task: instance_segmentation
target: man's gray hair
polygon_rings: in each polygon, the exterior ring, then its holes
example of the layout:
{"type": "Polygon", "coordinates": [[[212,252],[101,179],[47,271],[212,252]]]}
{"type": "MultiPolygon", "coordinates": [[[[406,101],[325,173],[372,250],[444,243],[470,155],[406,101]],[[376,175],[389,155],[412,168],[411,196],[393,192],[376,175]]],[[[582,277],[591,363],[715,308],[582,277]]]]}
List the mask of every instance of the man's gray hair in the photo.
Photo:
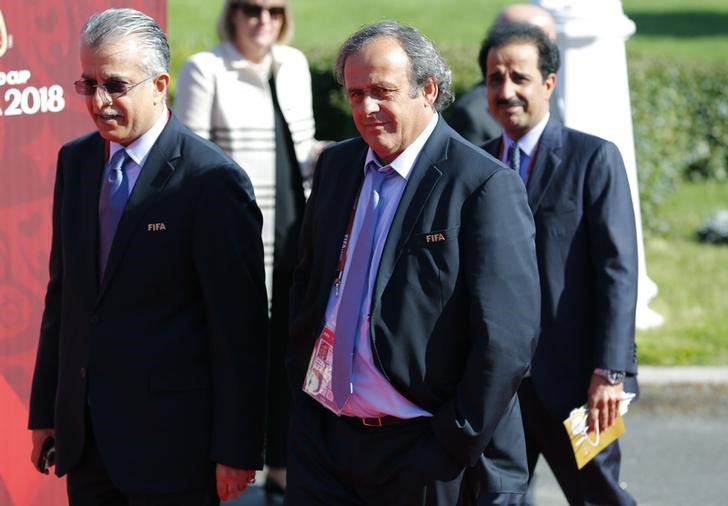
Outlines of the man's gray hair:
{"type": "Polygon", "coordinates": [[[133,37],[136,41],[142,54],[142,70],[149,75],[169,72],[170,64],[170,49],[166,35],[154,19],[139,11],[128,8],[109,9],[91,16],[86,22],[81,31],[81,44],[89,48],[98,49],[107,44],[114,43],[127,38],[133,37]]]}
{"type": "Polygon", "coordinates": [[[431,41],[413,27],[403,25],[394,21],[383,21],[365,26],[350,36],[340,48],[337,58],[335,70],[336,78],[340,85],[344,85],[344,68],[347,58],[353,54],[358,52],[374,40],[383,37],[391,37],[399,41],[410,62],[410,81],[413,96],[420,92],[425,84],[430,80],[436,81],[438,88],[438,95],[434,104],[436,110],[441,111],[453,102],[454,96],[452,89],[452,75],[451,71],[431,41]]]}

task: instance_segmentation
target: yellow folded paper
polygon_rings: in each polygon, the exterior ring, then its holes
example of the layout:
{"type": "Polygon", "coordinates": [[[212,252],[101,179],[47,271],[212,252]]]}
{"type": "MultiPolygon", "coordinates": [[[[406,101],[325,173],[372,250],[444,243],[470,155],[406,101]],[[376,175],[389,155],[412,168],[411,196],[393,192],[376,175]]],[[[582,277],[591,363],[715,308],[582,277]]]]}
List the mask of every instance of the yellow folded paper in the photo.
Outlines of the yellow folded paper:
{"type": "Polygon", "coordinates": [[[573,409],[570,415],[563,423],[567,431],[576,460],[578,469],[581,469],[603,449],[622,435],[625,431],[625,426],[622,416],[617,417],[614,424],[604,431],[600,432],[596,431],[591,431],[587,432],[586,415],[587,412],[585,407],[573,409]]]}

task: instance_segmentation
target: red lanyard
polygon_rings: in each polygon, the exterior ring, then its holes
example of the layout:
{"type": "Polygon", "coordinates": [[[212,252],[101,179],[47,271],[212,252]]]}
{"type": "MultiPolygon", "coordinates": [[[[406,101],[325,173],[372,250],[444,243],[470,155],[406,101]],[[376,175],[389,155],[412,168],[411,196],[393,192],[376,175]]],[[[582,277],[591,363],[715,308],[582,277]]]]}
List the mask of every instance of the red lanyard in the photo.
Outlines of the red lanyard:
{"type": "Polygon", "coordinates": [[[350,242],[356,210],[361,191],[361,187],[365,184],[362,180],[362,186],[360,186],[353,204],[348,223],[347,230],[342,242],[339,259],[337,267],[337,274],[335,284],[336,295],[338,296],[340,287],[342,280],[347,257],[347,254],[350,242]]]}

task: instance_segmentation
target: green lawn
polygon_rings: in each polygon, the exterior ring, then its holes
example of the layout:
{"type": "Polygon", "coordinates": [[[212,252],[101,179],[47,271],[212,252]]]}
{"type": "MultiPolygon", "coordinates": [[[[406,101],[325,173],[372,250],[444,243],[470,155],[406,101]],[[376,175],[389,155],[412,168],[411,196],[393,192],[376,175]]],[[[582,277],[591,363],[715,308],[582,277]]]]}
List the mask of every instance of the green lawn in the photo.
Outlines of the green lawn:
{"type": "MultiPolygon", "coordinates": [[[[437,0],[369,0],[365,1],[341,0],[335,3],[328,0],[293,0],[296,32],[293,44],[307,52],[335,48],[357,27],[376,20],[391,18],[416,26],[443,48],[454,47],[461,50],[463,58],[472,59],[474,67],[478,47],[489,25],[498,11],[510,2],[506,0],[459,0],[452,2],[437,0]]],[[[728,0],[625,0],[623,4],[626,14],[637,23],[637,33],[627,42],[628,53],[687,60],[725,61],[728,44],[728,0]]],[[[196,0],[169,0],[168,28],[173,51],[173,71],[177,69],[187,56],[212,45],[216,42],[214,26],[222,0],[210,0],[203,3],[196,0]]]]}
{"type": "MultiPolygon", "coordinates": [[[[342,0],[335,2],[324,0],[294,0],[295,34],[292,44],[307,53],[334,52],[348,35],[364,24],[383,19],[395,19],[415,26],[429,36],[441,47],[455,46],[465,52],[464,56],[473,61],[474,72],[478,69],[475,64],[478,48],[488,26],[500,8],[510,2],[506,0],[460,0],[452,3],[439,0],[372,0],[362,1],[342,0]]],[[[168,29],[173,52],[173,74],[186,57],[192,53],[210,46],[217,41],[213,27],[221,5],[221,0],[211,0],[203,4],[194,0],[170,0],[168,10],[169,14],[168,29]]]]}
{"type": "Polygon", "coordinates": [[[664,364],[728,364],[728,245],[710,245],[699,243],[694,233],[702,224],[707,216],[719,209],[728,209],[728,184],[711,182],[703,183],[685,183],[680,185],[662,207],[662,216],[669,225],[671,231],[662,236],[647,236],[645,243],[648,274],[659,286],[659,294],[650,306],[665,317],[666,321],[662,327],[638,333],[639,356],[643,363],[664,364]]]}
{"type": "Polygon", "coordinates": [[[667,58],[673,61],[687,61],[694,60],[712,61],[725,64],[728,45],[728,1],[722,0],[623,0],[625,13],[636,23],[637,32],[627,43],[628,53],[667,58]]]}

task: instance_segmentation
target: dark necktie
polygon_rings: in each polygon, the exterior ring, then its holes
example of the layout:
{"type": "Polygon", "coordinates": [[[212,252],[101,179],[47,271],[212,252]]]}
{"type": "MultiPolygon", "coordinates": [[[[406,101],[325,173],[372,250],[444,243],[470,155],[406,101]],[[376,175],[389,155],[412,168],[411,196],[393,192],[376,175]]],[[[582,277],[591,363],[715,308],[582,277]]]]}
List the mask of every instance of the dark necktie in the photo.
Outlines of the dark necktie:
{"type": "Polygon", "coordinates": [[[351,393],[350,387],[352,374],[354,347],[363,316],[368,312],[368,308],[362,307],[368,286],[375,233],[381,208],[380,203],[381,190],[385,180],[393,171],[389,166],[380,168],[374,161],[367,164],[367,172],[371,175],[372,185],[354,250],[351,253],[348,274],[343,288],[336,320],[335,338],[333,355],[332,388],[336,405],[341,409],[351,393]]]}
{"type": "Polygon", "coordinates": [[[521,155],[520,157],[521,152],[517,143],[513,142],[509,148],[508,153],[508,159],[510,168],[516,171],[520,176],[520,167],[521,155]]]}
{"type": "Polygon", "coordinates": [[[107,176],[102,183],[99,205],[99,280],[103,279],[109,254],[113,241],[115,233],[128,198],[129,190],[129,181],[124,167],[129,158],[125,149],[118,149],[109,162],[110,169],[107,176]]]}

